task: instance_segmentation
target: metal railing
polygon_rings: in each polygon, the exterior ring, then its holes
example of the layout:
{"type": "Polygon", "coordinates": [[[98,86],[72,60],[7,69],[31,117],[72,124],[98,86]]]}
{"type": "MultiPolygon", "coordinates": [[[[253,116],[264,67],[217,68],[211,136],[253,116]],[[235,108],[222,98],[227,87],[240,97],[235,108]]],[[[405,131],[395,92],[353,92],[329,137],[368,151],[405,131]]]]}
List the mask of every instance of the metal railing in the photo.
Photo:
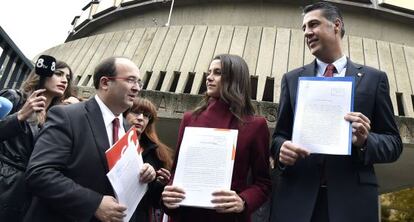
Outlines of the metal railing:
{"type": "Polygon", "coordinates": [[[19,88],[22,83],[33,68],[33,65],[29,59],[24,56],[24,55],[12,40],[3,29],[0,25],[0,46],[1,50],[0,61],[0,89],[7,88],[19,88]]]}

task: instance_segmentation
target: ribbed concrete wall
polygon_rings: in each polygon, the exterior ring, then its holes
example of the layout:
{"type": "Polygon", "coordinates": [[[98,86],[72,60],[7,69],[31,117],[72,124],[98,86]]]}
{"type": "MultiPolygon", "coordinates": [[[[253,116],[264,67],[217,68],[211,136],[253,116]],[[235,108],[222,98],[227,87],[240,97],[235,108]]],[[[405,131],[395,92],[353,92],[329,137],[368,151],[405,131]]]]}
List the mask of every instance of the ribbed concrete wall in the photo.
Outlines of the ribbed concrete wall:
{"type": "MultiPolygon", "coordinates": [[[[188,25],[181,26],[140,28],[100,34],[68,42],[49,49],[45,53],[50,54],[68,63],[76,73],[76,83],[80,86],[93,86],[93,68],[104,58],[114,55],[121,55],[129,57],[139,66],[143,75],[146,89],[169,92],[199,94],[204,92],[205,86],[204,73],[207,69],[213,56],[222,53],[228,53],[240,55],[246,60],[249,66],[253,84],[253,97],[258,101],[279,102],[280,82],[283,73],[308,63],[314,59],[307,49],[303,39],[302,30],[272,27],[250,26],[216,26],[188,25]]],[[[404,112],[405,116],[414,117],[413,105],[414,79],[414,47],[355,36],[345,36],[343,40],[344,53],[357,63],[368,65],[385,71],[388,75],[395,114],[400,115],[404,112]]]]}
{"type": "MultiPolygon", "coordinates": [[[[311,2],[311,0],[180,0],[175,2],[170,24],[175,26],[190,25],[215,25],[281,27],[285,28],[300,29],[302,23],[301,8],[311,2]]],[[[407,45],[414,46],[414,30],[411,26],[414,22],[414,11],[410,13],[404,13],[400,10],[391,10],[375,3],[368,3],[370,0],[327,0],[337,5],[341,9],[344,19],[347,35],[358,36],[407,45]]],[[[90,6],[91,20],[78,20],[75,25],[75,30],[70,39],[74,39],[103,33],[137,28],[162,26],[167,23],[170,7],[168,0],[142,0],[138,3],[127,6],[121,4],[107,9],[106,13],[95,9],[100,7],[106,2],[114,0],[101,0],[99,4],[90,6]]],[[[414,5],[414,1],[403,0],[410,4],[414,5]]],[[[372,0],[372,2],[376,2],[379,0],[372,0]]]]}
{"type": "MultiPolygon", "coordinates": [[[[80,96],[89,97],[94,93],[92,82],[93,69],[102,59],[114,55],[121,55],[129,57],[141,68],[147,90],[142,91],[140,95],[153,101],[161,118],[157,125],[159,134],[163,141],[174,148],[179,122],[184,111],[193,109],[202,96],[197,95],[205,91],[204,74],[213,56],[222,53],[232,53],[244,57],[249,66],[253,84],[253,95],[258,113],[266,118],[271,132],[277,120],[276,114],[279,97],[281,76],[286,72],[308,63],[314,59],[305,46],[301,27],[300,7],[312,1],[309,0],[177,0],[170,27],[161,27],[167,22],[170,0],[102,0],[86,7],[78,20],[74,19],[74,31],[67,39],[77,39],[52,48],[44,52],[67,62],[74,70],[80,96]]],[[[344,53],[354,61],[381,69],[388,74],[391,90],[390,92],[398,125],[404,144],[404,152],[397,163],[376,166],[380,184],[380,191],[385,192],[413,186],[413,177],[410,173],[414,168],[414,164],[412,160],[414,139],[414,113],[413,109],[414,93],[414,30],[412,26],[414,19],[414,13],[382,7],[377,0],[327,0],[339,6],[343,12],[347,31],[343,43],[344,53]]]]}

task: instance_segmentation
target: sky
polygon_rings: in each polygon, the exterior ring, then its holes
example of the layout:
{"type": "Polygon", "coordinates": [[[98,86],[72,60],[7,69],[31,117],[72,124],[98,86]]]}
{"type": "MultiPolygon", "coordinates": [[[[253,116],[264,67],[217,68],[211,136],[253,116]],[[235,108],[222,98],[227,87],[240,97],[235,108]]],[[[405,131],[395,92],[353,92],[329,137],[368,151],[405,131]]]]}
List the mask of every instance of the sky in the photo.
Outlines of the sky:
{"type": "Polygon", "coordinates": [[[71,25],[73,18],[81,13],[82,9],[91,0],[0,0],[0,25],[19,48],[30,60],[39,53],[57,45],[64,43],[72,26],[71,25]]]}

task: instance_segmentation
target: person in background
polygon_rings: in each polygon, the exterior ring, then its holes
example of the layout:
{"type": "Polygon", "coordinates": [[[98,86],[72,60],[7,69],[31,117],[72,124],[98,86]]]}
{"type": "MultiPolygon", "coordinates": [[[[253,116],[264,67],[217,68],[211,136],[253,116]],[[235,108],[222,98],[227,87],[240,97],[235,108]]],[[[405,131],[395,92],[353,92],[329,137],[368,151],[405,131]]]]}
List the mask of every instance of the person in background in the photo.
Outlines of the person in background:
{"type": "MultiPolygon", "coordinates": [[[[122,115],[125,111],[131,107],[142,86],[139,70],[135,63],[124,57],[111,57],[104,60],[95,68],[93,80],[97,94],[89,100],[71,105],[53,107],[49,110],[46,123],[37,140],[26,171],[26,182],[34,197],[24,220],[30,222],[83,221],[124,221],[126,207],[115,199],[112,187],[107,177],[108,167],[105,151],[124,135],[128,127],[122,115]]],[[[140,180],[145,183],[153,181],[156,176],[154,168],[148,164],[144,164],[140,173],[140,180]]]]}
{"type": "Polygon", "coordinates": [[[71,96],[62,101],[62,104],[65,105],[73,104],[78,103],[82,100],[75,96],[71,96]]]}
{"type": "Polygon", "coordinates": [[[139,204],[134,216],[130,221],[143,222],[161,222],[163,211],[162,213],[160,205],[161,193],[170,179],[170,172],[173,162],[173,150],[161,142],[157,134],[156,129],[157,115],[156,108],[150,100],[143,98],[137,98],[133,103],[132,107],[124,114],[128,122],[131,126],[135,126],[139,139],[140,146],[143,150],[142,153],[143,161],[153,166],[156,171],[156,178],[149,183],[149,189],[139,204]]]}
{"type": "Polygon", "coordinates": [[[11,89],[2,90],[2,96],[6,98],[12,102],[13,107],[9,115],[0,120],[0,221],[21,221],[31,200],[31,194],[25,187],[24,173],[34,146],[34,143],[39,131],[43,126],[45,121],[46,113],[51,107],[72,96],[72,89],[71,80],[73,76],[71,68],[64,61],[53,61],[55,64],[55,70],[48,70],[51,76],[42,76],[36,73],[36,68],[31,72],[19,91],[11,89]]]}
{"type": "Polygon", "coordinates": [[[13,107],[13,105],[11,101],[4,97],[0,96],[0,119],[1,119],[6,116],[7,116],[9,112],[10,112],[13,107]]]}
{"type": "MultiPolygon", "coordinates": [[[[354,63],[344,55],[341,46],[341,42],[345,32],[343,19],[338,8],[332,4],[325,2],[319,2],[314,4],[306,6],[303,11],[303,29],[305,40],[310,51],[316,58],[312,63],[286,73],[281,80],[281,90],[278,113],[278,119],[273,136],[272,153],[277,161],[275,165],[281,172],[277,187],[273,194],[273,205],[271,209],[271,222],[327,222],[373,222],[379,221],[378,214],[378,184],[373,164],[380,163],[389,163],[397,160],[402,152],[402,143],[394,117],[394,113],[390,98],[389,85],[386,73],[376,69],[354,63]],[[300,76],[314,77],[355,77],[354,111],[345,115],[344,119],[350,122],[352,127],[352,155],[334,155],[310,154],[306,148],[291,142],[298,80],[300,76]]],[[[327,132],[317,132],[322,135],[327,132]]]]}
{"type": "Polygon", "coordinates": [[[269,131],[265,118],[256,116],[251,100],[251,87],[249,71],[246,63],[240,56],[224,54],[215,57],[212,61],[206,76],[206,82],[207,90],[205,98],[201,106],[190,112],[185,113],[180,125],[177,146],[177,153],[172,173],[176,166],[184,131],[187,126],[230,129],[238,129],[237,148],[230,190],[220,190],[213,193],[214,209],[205,209],[180,206],[179,204],[185,197],[185,192],[182,188],[170,185],[166,186],[162,194],[162,199],[172,222],[185,222],[189,221],[206,222],[210,221],[219,222],[237,221],[248,222],[252,213],[262,205],[268,198],[271,186],[269,171],[269,131]],[[249,173],[251,173],[251,181],[247,181],[249,173]]]}

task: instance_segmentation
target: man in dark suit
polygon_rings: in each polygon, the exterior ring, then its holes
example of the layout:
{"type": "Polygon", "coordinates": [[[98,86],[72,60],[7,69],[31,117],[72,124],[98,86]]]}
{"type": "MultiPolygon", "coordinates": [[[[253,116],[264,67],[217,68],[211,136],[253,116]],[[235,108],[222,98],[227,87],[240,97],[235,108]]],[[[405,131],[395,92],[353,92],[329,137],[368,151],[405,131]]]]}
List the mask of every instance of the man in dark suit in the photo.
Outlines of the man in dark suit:
{"type": "MultiPolygon", "coordinates": [[[[66,106],[56,106],[49,110],[47,120],[35,145],[26,173],[26,179],[28,186],[33,193],[35,197],[25,218],[25,221],[122,221],[126,207],[119,203],[114,197],[114,193],[109,181],[106,176],[108,169],[105,152],[114,142],[124,134],[127,129],[122,115],[132,104],[142,86],[138,67],[129,59],[121,57],[112,57],[105,60],[96,67],[94,74],[94,85],[97,91],[96,95],[88,101],[66,106]]],[[[150,165],[144,164],[140,179],[145,182],[152,181],[155,177],[155,171],[150,165]]]]}
{"type": "Polygon", "coordinates": [[[278,114],[278,120],[273,137],[272,151],[277,161],[277,166],[281,172],[279,184],[273,194],[271,222],[318,222],[322,221],[341,222],[378,222],[378,200],[377,181],[374,170],[373,164],[392,162],[397,160],[402,151],[402,142],[394,119],[394,115],[389,93],[389,86],[387,77],[385,73],[370,67],[355,64],[343,54],[341,47],[341,41],[344,34],[344,23],[338,8],[326,2],[319,2],[304,8],[303,27],[304,35],[308,48],[316,58],[312,63],[287,73],[283,77],[281,83],[281,91],[278,114]],[[302,76],[328,76],[341,77],[346,76],[355,77],[355,85],[354,112],[349,113],[343,118],[352,123],[352,155],[348,156],[310,154],[307,149],[291,142],[298,78],[302,76]]]}

